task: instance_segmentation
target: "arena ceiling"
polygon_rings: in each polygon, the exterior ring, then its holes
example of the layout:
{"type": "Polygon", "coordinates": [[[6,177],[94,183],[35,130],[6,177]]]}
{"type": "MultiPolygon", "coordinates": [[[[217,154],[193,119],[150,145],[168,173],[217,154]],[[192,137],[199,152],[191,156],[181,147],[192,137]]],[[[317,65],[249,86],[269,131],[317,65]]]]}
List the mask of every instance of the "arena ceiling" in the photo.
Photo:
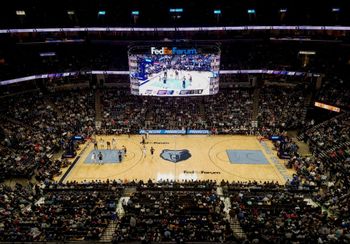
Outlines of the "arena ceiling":
{"type": "Polygon", "coordinates": [[[196,26],[204,26],[227,25],[231,26],[250,25],[350,25],[350,8],[346,1],[327,1],[318,2],[312,1],[290,0],[277,1],[271,0],[258,1],[246,0],[233,1],[229,0],[207,1],[194,0],[190,1],[171,1],[155,0],[143,1],[139,0],[123,1],[101,0],[70,0],[54,1],[32,0],[27,1],[13,0],[0,8],[0,28],[33,28],[56,27],[119,26],[146,26],[150,27],[196,26]]]}

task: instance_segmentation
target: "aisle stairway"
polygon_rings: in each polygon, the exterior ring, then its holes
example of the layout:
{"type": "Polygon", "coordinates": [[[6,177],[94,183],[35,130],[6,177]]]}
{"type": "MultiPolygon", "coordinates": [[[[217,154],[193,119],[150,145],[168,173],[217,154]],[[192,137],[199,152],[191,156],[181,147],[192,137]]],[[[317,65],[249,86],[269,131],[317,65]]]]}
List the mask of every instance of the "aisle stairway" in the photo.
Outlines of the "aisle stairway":
{"type": "Polygon", "coordinates": [[[251,120],[257,120],[257,117],[259,113],[259,108],[260,92],[260,88],[256,87],[253,94],[253,107],[252,116],[251,120]]]}
{"type": "Polygon", "coordinates": [[[48,97],[45,99],[46,104],[50,106],[55,111],[59,117],[64,117],[64,115],[61,110],[57,108],[57,107],[52,100],[48,97]]]}
{"type": "Polygon", "coordinates": [[[109,224],[108,226],[103,233],[100,239],[100,242],[112,242],[113,238],[113,234],[115,233],[116,228],[118,228],[118,219],[121,219],[125,214],[125,212],[123,206],[123,202],[127,202],[130,198],[131,195],[135,192],[136,192],[136,188],[134,187],[127,187],[129,188],[125,188],[125,189],[122,196],[118,201],[117,206],[115,212],[116,220],[112,220],[109,224]]]}
{"type": "Polygon", "coordinates": [[[97,89],[95,92],[95,119],[96,123],[100,123],[102,120],[102,116],[101,99],[101,91],[97,89]]]}
{"type": "Polygon", "coordinates": [[[225,198],[223,194],[223,191],[221,187],[218,187],[217,190],[217,194],[224,203],[225,207],[224,206],[224,211],[226,214],[226,219],[229,221],[231,229],[233,233],[233,236],[238,240],[244,240],[246,239],[246,235],[242,228],[241,227],[236,215],[232,218],[230,215],[231,205],[230,198],[228,197],[225,198]]]}
{"type": "MultiPolygon", "coordinates": [[[[306,116],[307,118],[308,111],[311,106],[314,106],[312,105],[313,97],[313,93],[311,92],[309,93],[308,93],[304,100],[304,105],[303,112],[300,118],[301,121],[306,121],[306,116]]],[[[301,136],[299,140],[303,140],[304,138],[305,137],[301,136]]]]}
{"type": "Polygon", "coordinates": [[[111,221],[103,233],[100,239],[100,242],[108,242],[108,243],[112,242],[113,236],[114,233],[117,226],[117,222],[115,221],[111,221]]]}

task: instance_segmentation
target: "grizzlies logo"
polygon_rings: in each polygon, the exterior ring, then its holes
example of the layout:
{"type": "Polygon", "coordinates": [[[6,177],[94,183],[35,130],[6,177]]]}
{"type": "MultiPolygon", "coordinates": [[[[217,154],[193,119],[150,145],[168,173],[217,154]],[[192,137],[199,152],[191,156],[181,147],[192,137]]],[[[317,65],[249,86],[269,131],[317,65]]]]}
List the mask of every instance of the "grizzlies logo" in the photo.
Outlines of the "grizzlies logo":
{"type": "Polygon", "coordinates": [[[185,149],[181,150],[174,150],[164,149],[160,155],[164,160],[170,161],[175,163],[186,160],[191,157],[190,151],[185,149]]]}

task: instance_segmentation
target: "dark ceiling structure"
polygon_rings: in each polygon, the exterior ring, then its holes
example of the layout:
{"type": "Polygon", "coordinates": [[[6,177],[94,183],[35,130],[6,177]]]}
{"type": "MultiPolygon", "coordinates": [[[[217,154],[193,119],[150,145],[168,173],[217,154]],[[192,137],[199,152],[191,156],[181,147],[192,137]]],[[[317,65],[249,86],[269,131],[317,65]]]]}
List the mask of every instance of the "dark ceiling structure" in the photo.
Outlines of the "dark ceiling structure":
{"type": "Polygon", "coordinates": [[[318,1],[284,0],[280,1],[270,0],[242,0],[234,1],[230,0],[206,1],[194,0],[188,1],[138,0],[123,1],[101,0],[66,0],[54,1],[32,0],[25,1],[21,0],[13,0],[1,6],[0,13],[0,28],[61,27],[114,26],[204,26],[227,25],[231,26],[244,25],[350,25],[350,5],[343,1],[318,1]]]}

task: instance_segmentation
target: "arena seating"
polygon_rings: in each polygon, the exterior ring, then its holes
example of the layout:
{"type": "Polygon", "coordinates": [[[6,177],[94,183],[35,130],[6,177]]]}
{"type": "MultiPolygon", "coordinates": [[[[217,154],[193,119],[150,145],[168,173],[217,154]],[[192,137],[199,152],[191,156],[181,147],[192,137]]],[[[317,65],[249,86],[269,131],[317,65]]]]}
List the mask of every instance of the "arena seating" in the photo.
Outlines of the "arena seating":
{"type": "MultiPolygon", "coordinates": [[[[72,135],[80,135],[87,138],[95,132],[95,101],[93,92],[84,90],[77,91],[51,92],[47,95],[39,94],[24,95],[19,99],[7,99],[1,125],[3,137],[3,152],[11,151],[11,156],[7,153],[7,164],[3,160],[3,165],[10,165],[9,160],[16,161],[17,167],[6,166],[7,170],[11,170],[16,174],[31,177],[34,171],[40,164],[61,165],[58,161],[52,164],[50,158],[54,151],[67,148],[72,135]]],[[[153,129],[167,128],[172,129],[181,129],[186,128],[211,130],[215,128],[218,133],[231,134],[251,134],[256,132],[251,127],[253,104],[253,91],[249,89],[224,89],[217,95],[205,97],[177,99],[131,96],[129,90],[122,90],[106,89],[102,94],[102,120],[101,127],[96,130],[100,134],[113,133],[137,133],[140,128],[153,129]]],[[[267,131],[269,135],[300,126],[303,122],[295,118],[301,118],[304,112],[302,92],[300,88],[263,87],[260,96],[259,118],[263,134],[267,131]],[[278,94],[284,94],[283,99],[278,99],[278,94]],[[267,120],[271,113],[274,119],[267,120]],[[293,113],[292,118],[287,114],[293,113]]],[[[51,166],[49,172],[44,172],[46,167],[41,167],[40,171],[41,177],[57,175],[60,170],[55,166],[51,166]]],[[[285,147],[289,148],[293,143],[285,147]]]]}
{"type": "Polygon", "coordinates": [[[177,98],[142,97],[132,96],[128,90],[117,91],[111,90],[106,91],[103,98],[103,106],[104,116],[102,126],[103,133],[116,131],[124,133],[128,131],[137,132],[138,129],[160,129],[164,128],[171,129],[180,129],[184,128],[197,129],[208,129],[217,128],[219,133],[234,134],[244,134],[251,129],[250,122],[252,115],[252,92],[248,90],[229,89],[221,91],[218,95],[209,97],[177,98]]]}
{"type": "Polygon", "coordinates": [[[348,240],[350,224],[349,207],[349,157],[349,114],[345,113],[308,129],[305,133],[315,155],[308,157],[300,156],[295,142],[288,137],[284,131],[302,126],[303,120],[305,95],[300,88],[262,87],[260,93],[259,120],[261,124],[260,133],[267,135],[275,134],[284,139],[275,143],[276,149],[287,153],[290,159],[286,161],[286,167],[295,169],[296,173],[284,187],[273,183],[236,183],[200,182],[135,182],[127,183],[111,182],[69,183],[65,184],[49,183],[55,176],[59,175],[62,167],[68,166],[68,161],[51,159],[53,153],[66,147],[71,136],[79,134],[87,138],[94,133],[135,133],[139,129],[171,128],[178,129],[185,127],[208,129],[216,128],[218,133],[239,134],[256,133],[250,126],[253,114],[253,90],[245,88],[223,89],[215,96],[177,99],[131,96],[129,90],[119,89],[101,89],[102,127],[95,129],[95,90],[85,90],[50,92],[46,94],[31,94],[5,100],[1,118],[0,133],[1,141],[0,154],[1,180],[14,177],[35,178],[38,183],[45,183],[43,189],[36,185],[8,187],[2,184],[0,188],[0,218],[4,221],[0,226],[0,241],[39,241],[100,240],[110,224],[115,224],[113,238],[114,242],[140,241],[207,242],[233,242],[238,240],[231,230],[231,221],[237,220],[246,234],[247,241],[284,243],[296,241],[303,242],[338,242],[348,240]],[[116,206],[124,191],[129,188],[136,188],[135,192],[123,204],[125,215],[118,218],[116,214],[116,206]],[[223,198],[230,198],[231,209],[230,218],[225,214],[223,198]],[[216,191],[218,186],[224,188],[224,194],[219,197],[216,191]],[[271,114],[274,119],[269,121],[271,114]]]}
{"type": "Polygon", "coordinates": [[[71,183],[64,185],[48,185],[42,189],[36,186],[34,190],[17,185],[15,189],[11,189],[5,186],[1,186],[0,192],[2,225],[0,229],[0,241],[57,241],[80,240],[95,240],[99,239],[102,233],[109,223],[116,218],[115,214],[116,204],[120,196],[121,190],[114,182],[102,184],[86,184],[82,185],[71,183]]]}
{"type": "Polygon", "coordinates": [[[283,243],[291,241],[308,242],[322,241],[335,242],[349,240],[349,226],[348,202],[344,191],[336,193],[343,194],[338,202],[333,198],[340,196],[329,192],[322,197],[317,194],[317,188],[295,188],[292,182],[284,186],[271,182],[258,183],[254,182],[222,182],[218,185],[214,181],[162,182],[133,182],[124,184],[116,182],[99,182],[81,183],[72,182],[65,184],[46,183],[45,187],[31,186],[25,187],[18,185],[14,188],[0,186],[0,212],[3,223],[0,227],[0,241],[57,241],[80,240],[99,240],[110,223],[116,223],[113,238],[113,242],[129,242],[133,241],[154,242],[226,242],[233,243],[237,240],[230,228],[230,223],[234,218],[238,221],[245,232],[249,241],[283,243]],[[116,213],[116,206],[122,193],[129,187],[136,187],[136,192],[123,201],[124,215],[119,219],[116,213]],[[218,186],[223,188],[224,196],[229,198],[231,206],[229,216],[224,211],[224,204],[215,191],[218,186]],[[322,206],[327,207],[328,212],[310,201],[311,197],[321,203],[327,203],[327,197],[334,200],[322,206]],[[18,216],[10,219],[9,216],[18,216]]]}
{"type": "Polygon", "coordinates": [[[12,100],[6,100],[6,110],[0,120],[3,140],[1,154],[2,152],[1,164],[7,174],[3,177],[15,177],[20,176],[30,178],[34,175],[41,179],[51,178],[58,175],[62,166],[67,166],[67,161],[51,160],[53,153],[60,149],[64,149],[68,146],[71,136],[79,134],[87,138],[92,132],[92,127],[94,124],[94,100],[89,102],[89,96],[80,91],[75,91],[66,93],[57,93],[46,96],[37,93],[23,96],[12,100]]]}
{"type": "Polygon", "coordinates": [[[0,241],[32,241],[36,239],[40,234],[40,233],[37,227],[41,224],[36,221],[31,221],[32,218],[35,217],[35,213],[32,212],[30,208],[41,195],[40,189],[37,185],[32,190],[32,186],[24,187],[20,185],[16,185],[13,189],[4,185],[0,185],[0,219],[1,217],[0,226],[0,241]]]}
{"type": "Polygon", "coordinates": [[[236,207],[237,217],[249,239],[253,241],[258,240],[263,242],[284,243],[289,241],[312,242],[317,240],[319,236],[324,237],[317,232],[322,225],[322,216],[320,208],[313,208],[305,203],[303,196],[294,193],[290,193],[283,191],[270,191],[266,189],[261,192],[241,190],[231,195],[231,201],[236,207]]]}
{"type": "Polygon", "coordinates": [[[304,102],[305,97],[302,88],[298,87],[294,89],[275,86],[268,86],[262,88],[260,92],[260,103],[258,120],[261,127],[265,127],[273,132],[277,130],[277,134],[280,129],[291,129],[296,128],[302,124],[303,124],[304,102]]]}
{"type": "Polygon", "coordinates": [[[254,131],[251,125],[252,116],[253,108],[253,98],[251,89],[227,89],[221,91],[218,95],[206,98],[204,106],[206,124],[208,128],[217,128],[218,133],[227,134],[250,134],[254,131]]]}
{"type": "Polygon", "coordinates": [[[189,242],[193,241],[216,242],[228,242],[232,236],[231,230],[228,222],[224,220],[223,203],[215,193],[213,184],[203,185],[199,182],[190,184],[184,183],[177,187],[173,185],[161,185],[155,184],[139,187],[137,192],[124,204],[126,215],[122,218],[114,235],[115,241],[137,241],[142,240],[156,242],[164,241],[189,242]]]}
{"type": "Polygon", "coordinates": [[[350,142],[350,135],[349,137],[350,129],[350,114],[346,112],[329,120],[315,126],[306,131],[306,138],[310,141],[311,147],[315,154],[326,157],[336,157],[336,155],[338,148],[349,146],[350,142]]]}
{"type": "MultiPolygon", "coordinates": [[[[350,5],[345,1],[307,1],[245,1],[176,1],[139,1],[63,0],[57,1],[13,0],[2,3],[0,18],[0,243],[228,243],[323,244],[350,243],[350,87],[349,83],[350,49],[350,5]],[[188,180],[130,181],[128,171],[143,172],[143,177],[162,178],[232,178],[245,180],[241,182],[188,180]],[[186,136],[168,136],[166,141],[152,135],[140,146],[138,136],[123,137],[143,130],[183,130],[186,136]],[[95,149],[104,149],[104,140],[101,135],[116,136],[112,142],[115,151],[100,152],[97,166],[96,152],[91,150],[94,142],[100,142],[95,149]],[[192,136],[190,131],[184,129],[203,130],[193,132],[215,134],[208,136],[196,135],[196,151],[181,142],[192,136]],[[340,113],[313,106],[316,101],[339,107],[340,113]],[[279,182],[258,182],[250,177],[261,178],[270,173],[279,182]],[[92,180],[94,174],[100,177],[119,177],[124,179],[92,180]],[[195,166],[188,171],[183,168],[186,159],[195,166]],[[134,93],[155,94],[160,96],[132,96],[130,90],[134,93]],[[118,154],[119,160],[115,165],[108,161],[118,154]],[[243,135],[250,140],[245,149],[243,135]],[[156,175],[149,171],[163,167],[156,175]],[[251,170],[249,177],[240,172],[251,170]],[[71,161],[65,157],[79,155],[71,161]],[[119,172],[107,172],[114,167],[119,172]],[[185,96],[209,93],[204,96],[185,96]],[[73,142],[75,136],[82,140],[73,142]],[[89,171],[85,180],[84,170],[89,171]]],[[[106,151],[111,149],[108,138],[106,151]]]]}
{"type": "Polygon", "coordinates": [[[328,104],[347,109],[350,107],[349,99],[350,95],[350,90],[347,83],[342,79],[335,76],[336,77],[326,77],[319,91],[317,92],[316,97],[317,100],[325,103],[328,104]]]}

